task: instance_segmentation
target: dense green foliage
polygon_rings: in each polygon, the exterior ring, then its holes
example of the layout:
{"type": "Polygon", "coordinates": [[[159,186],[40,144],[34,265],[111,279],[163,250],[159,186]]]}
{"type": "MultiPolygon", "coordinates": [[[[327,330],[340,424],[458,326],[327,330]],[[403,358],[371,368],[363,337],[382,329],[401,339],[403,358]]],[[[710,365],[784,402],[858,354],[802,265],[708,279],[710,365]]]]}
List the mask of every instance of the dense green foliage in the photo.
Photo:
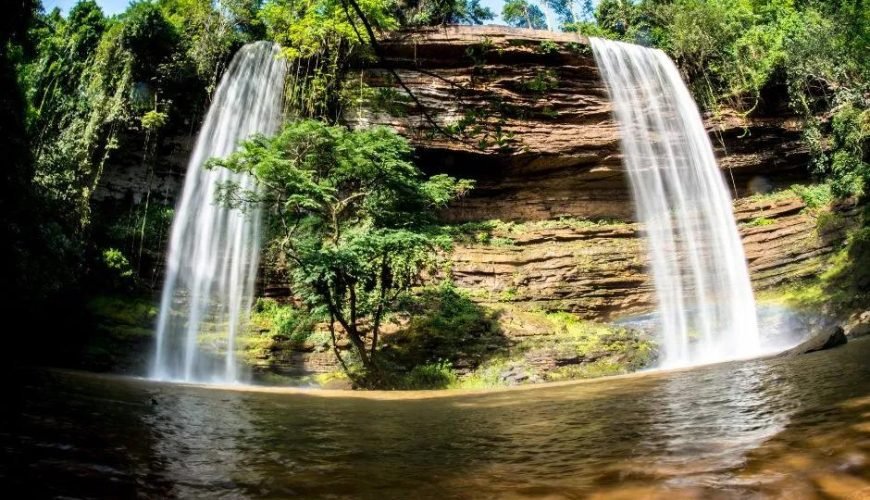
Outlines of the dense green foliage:
{"type": "Polygon", "coordinates": [[[544,0],[544,4],[548,6],[556,15],[563,26],[575,23],[594,22],[595,8],[592,0],[544,0]]]}
{"type": "Polygon", "coordinates": [[[393,12],[402,26],[440,25],[449,24],[480,24],[494,17],[494,13],[488,8],[480,5],[480,0],[402,0],[394,4],[393,12]]]}
{"type": "MultiPolygon", "coordinates": [[[[44,249],[34,222],[38,222],[38,208],[34,208],[34,199],[31,182],[33,176],[29,140],[26,131],[23,88],[19,85],[17,67],[22,59],[29,57],[33,50],[32,41],[28,35],[32,19],[32,1],[20,1],[7,6],[0,20],[0,136],[3,142],[3,168],[0,178],[0,256],[0,309],[5,313],[20,313],[31,302],[38,300],[41,290],[31,281],[36,278],[40,264],[31,254],[44,249]]],[[[5,354],[12,357],[17,355],[16,336],[12,336],[12,345],[5,354]]],[[[4,366],[13,366],[14,358],[11,363],[3,362],[4,366]]]]}
{"type": "MultiPolygon", "coordinates": [[[[253,174],[263,189],[248,192],[232,182],[222,187],[221,198],[225,203],[243,209],[255,204],[263,207],[270,216],[272,253],[286,263],[292,289],[312,309],[326,310],[331,328],[338,324],[352,343],[367,377],[376,376],[376,356],[382,323],[404,294],[420,283],[424,272],[434,273],[439,251],[447,250],[451,240],[434,225],[436,211],[471,188],[470,182],[439,175],[426,178],[409,160],[410,147],[406,140],[384,127],[355,131],[310,120],[291,123],[273,138],[259,137],[246,142],[240,150],[225,160],[214,160],[211,164],[253,174]]],[[[335,343],[336,333],[333,328],[332,333],[336,355],[341,356],[335,343]]]]}
{"type": "Polygon", "coordinates": [[[55,268],[55,273],[40,283],[44,294],[54,294],[80,285],[91,269],[103,269],[105,251],[113,249],[139,269],[146,243],[163,244],[148,229],[155,225],[147,216],[164,208],[150,204],[150,193],[140,212],[131,217],[140,231],[137,237],[113,238],[114,222],[95,228],[91,210],[92,199],[106,164],[125,151],[142,151],[141,164],[153,172],[154,156],[163,134],[186,132],[202,113],[222,71],[235,50],[263,30],[252,16],[255,0],[226,0],[218,4],[209,0],[167,0],[134,2],[123,14],[107,18],[93,0],[82,0],[63,18],[57,9],[48,13],[33,11],[34,21],[28,33],[35,49],[17,60],[18,79],[25,90],[26,125],[32,156],[32,187],[41,213],[38,237],[43,250],[31,245],[31,255],[42,260],[39,266],[55,268]]]}
{"type": "Polygon", "coordinates": [[[234,52],[245,42],[265,38],[281,43],[292,62],[294,80],[288,84],[288,109],[291,115],[336,118],[347,99],[341,84],[349,58],[374,56],[365,24],[377,33],[403,26],[451,23],[478,23],[493,16],[475,0],[399,3],[389,0],[295,2],[287,0],[137,0],[120,14],[107,18],[94,0],[81,0],[63,17],[58,9],[44,13],[37,2],[16,3],[17,14],[7,16],[9,40],[2,42],[9,80],[4,85],[4,115],[25,128],[19,131],[4,127],[10,146],[17,147],[16,185],[4,200],[21,199],[2,211],[12,219],[19,206],[38,224],[5,223],[12,249],[23,249],[19,256],[7,260],[18,276],[8,278],[17,282],[26,274],[39,301],[106,278],[105,251],[118,251],[134,271],[136,283],[152,286],[167,224],[165,200],[152,198],[149,183],[145,201],[130,212],[122,203],[115,206],[126,214],[114,219],[92,213],[93,196],[106,166],[133,153],[151,180],[167,137],[189,134],[206,110],[209,98],[234,52]],[[151,275],[141,280],[140,271],[151,275]]]}

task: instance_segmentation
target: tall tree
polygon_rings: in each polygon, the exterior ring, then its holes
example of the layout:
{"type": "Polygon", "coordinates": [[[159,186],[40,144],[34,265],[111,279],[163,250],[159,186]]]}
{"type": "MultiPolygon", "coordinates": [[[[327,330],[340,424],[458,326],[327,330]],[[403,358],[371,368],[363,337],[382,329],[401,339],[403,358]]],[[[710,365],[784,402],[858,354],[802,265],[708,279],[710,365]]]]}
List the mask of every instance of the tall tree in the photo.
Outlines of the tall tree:
{"type": "Polygon", "coordinates": [[[581,15],[582,21],[589,22],[593,22],[595,19],[595,8],[592,0],[583,0],[582,2],[581,15]]]}
{"type": "MultiPolygon", "coordinates": [[[[37,2],[29,0],[17,0],[5,5],[3,14],[0,18],[0,139],[3,165],[0,171],[0,278],[0,312],[7,318],[27,316],[40,279],[32,272],[39,267],[33,264],[32,253],[39,247],[39,206],[34,197],[31,186],[33,171],[25,120],[25,101],[16,69],[31,55],[33,47],[29,32],[37,2]]],[[[22,359],[22,353],[32,352],[21,345],[28,340],[25,335],[7,335],[8,345],[4,349],[0,374],[7,383],[16,375],[15,368],[22,359]]],[[[8,396],[4,408],[17,409],[17,398],[22,393],[5,391],[8,396]]],[[[10,416],[11,412],[0,411],[0,419],[10,416]]]]}
{"type": "Polygon", "coordinates": [[[575,22],[578,20],[578,13],[576,10],[576,0],[544,0],[544,4],[552,10],[562,25],[575,22]]]}
{"type": "Polygon", "coordinates": [[[632,0],[601,0],[595,14],[596,22],[602,28],[623,35],[632,27],[637,18],[638,12],[638,8],[632,0]]]}
{"type": "Polygon", "coordinates": [[[507,0],[504,5],[502,11],[502,17],[505,22],[512,26],[519,27],[525,27],[531,29],[547,29],[547,23],[544,13],[537,5],[529,3],[527,0],[507,0]]]}

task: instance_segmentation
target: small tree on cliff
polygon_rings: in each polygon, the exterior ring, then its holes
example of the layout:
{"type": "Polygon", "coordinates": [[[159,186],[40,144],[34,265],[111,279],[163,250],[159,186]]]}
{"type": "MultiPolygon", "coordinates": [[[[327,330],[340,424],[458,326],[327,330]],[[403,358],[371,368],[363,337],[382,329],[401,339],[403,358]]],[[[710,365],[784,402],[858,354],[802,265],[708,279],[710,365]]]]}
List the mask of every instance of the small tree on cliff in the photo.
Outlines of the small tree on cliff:
{"type": "Polygon", "coordinates": [[[258,191],[245,190],[233,182],[222,186],[220,200],[234,207],[262,206],[269,216],[270,244],[275,252],[286,260],[291,286],[311,307],[323,307],[329,313],[333,348],[346,373],[353,375],[337,346],[336,324],[340,325],[353,346],[367,377],[377,376],[377,352],[382,321],[401,296],[419,283],[424,272],[436,264],[439,251],[447,249],[452,241],[434,226],[436,211],[472,188],[471,182],[442,175],[426,177],[409,160],[411,148],[406,140],[384,127],[356,131],[309,120],[289,124],[275,138],[257,137],[246,142],[240,150],[225,160],[212,160],[211,165],[251,174],[259,181],[258,191]]]}

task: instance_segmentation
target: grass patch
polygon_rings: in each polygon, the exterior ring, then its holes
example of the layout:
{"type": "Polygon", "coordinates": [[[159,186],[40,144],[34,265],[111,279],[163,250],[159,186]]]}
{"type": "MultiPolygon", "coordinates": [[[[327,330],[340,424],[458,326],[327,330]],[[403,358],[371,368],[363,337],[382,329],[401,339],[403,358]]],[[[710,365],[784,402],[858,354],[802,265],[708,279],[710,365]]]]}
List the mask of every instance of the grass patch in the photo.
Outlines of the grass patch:
{"type": "Polygon", "coordinates": [[[806,206],[807,209],[813,210],[826,207],[835,199],[829,183],[818,183],[820,184],[805,185],[795,184],[787,188],[774,191],[767,193],[762,193],[754,194],[746,199],[758,202],[762,201],[773,202],[787,200],[796,197],[800,198],[806,206]]]}
{"type": "Polygon", "coordinates": [[[582,320],[571,314],[524,310],[505,304],[486,306],[475,303],[467,293],[449,284],[421,289],[408,307],[409,318],[399,331],[384,338],[384,346],[379,355],[380,374],[379,387],[394,389],[481,389],[551,380],[608,375],[632,371],[651,364],[656,352],[654,343],[636,331],[616,326],[582,320]]]}
{"type": "Polygon", "coordinates": [[[470,222],[442,227],[444,231],[452,237],[455,242],[465,244],[491,245],[496,247],[515,246],[514,237],[531,232],[550,229],[573,229],[577,230],[628,225],[628,222],[616,219],[598,219],[560,218],[558,219],[524,222],[513,222],[494,219],[490,220],[470,222]]]}
{"type": "Polygon", "coordinates": [[[757,217],[748,222],[744,224],[744,227],[761,227],[766,226],[773,225],[777,222],[775,220],[765,217],[757,217]]]}
{"type": "Polygon", "coordinates": [[[633,370],[627,370],[626,366],[610,359],[605,359],[586,364],[561,367],[548,373],[547,381],[560,381],[578,379],[585,379],[624,374],[633,370]]]}
{"type": "Polygon", "coordinates": [[[813,210],[829,206],[834,199],[830,183],[822,183],[811,185],[793,185],[790,189],[803,201],[807,208],[813,210]]]}
{"type": "Polygon", "coordinates": [[[99,296],[94,298],[87,303],[88,312],[95,320],[98,328],[104,328],[123,336],[130,334],[135,336],[152,334],[153,324],[157,314],[157,309],[151,299],[139,297],[99,296]]]}
{"type": "Polygon", "coordinates": [[[639,335],[635,330],[603,323],[582,320],[569,313],[559,312],[546,314],[546,318],[553,325],[554,333],[551,337],[534,337],[525,342],[527,348],[552,346],[560,355],[568,357],[574,356],[592,363],[605,358],[618,361],[624,372],[642,368],[652,363],[656,354],[656,346],[652,340],[639,335]]]}
{"type": "Polygon", "coordinates": [[[457,377],[455,381],[449,388],[454,389],[488,389],[492,388],[505,387],[509,385],[501,375],[511,367],[523,367],[523,362],[519,359],[511,359],[508,357],[500,357],[489,360],[470,373],[461,377],[457,377]]]}

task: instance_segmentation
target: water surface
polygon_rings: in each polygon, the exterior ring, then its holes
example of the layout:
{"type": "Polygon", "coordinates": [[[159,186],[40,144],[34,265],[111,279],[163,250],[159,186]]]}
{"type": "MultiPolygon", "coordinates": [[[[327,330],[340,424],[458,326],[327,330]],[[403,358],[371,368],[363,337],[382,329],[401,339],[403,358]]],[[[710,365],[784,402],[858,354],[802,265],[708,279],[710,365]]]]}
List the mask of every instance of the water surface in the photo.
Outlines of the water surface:
{"type": "Polygon", "coordinates": [[[22,487],[33,496],[105,497],[181,497],[478,498],[588,498],[870,498],[870,340],[857,341],[837,349],[790,359],[756,360],[553,387],[437,397],[433,393],[373,394],[367,398],[217,389],[75,373],[42,371],[28,372],[16,418],[1,434],[5,459],[0,473],[9,487],[22,487]]]}

